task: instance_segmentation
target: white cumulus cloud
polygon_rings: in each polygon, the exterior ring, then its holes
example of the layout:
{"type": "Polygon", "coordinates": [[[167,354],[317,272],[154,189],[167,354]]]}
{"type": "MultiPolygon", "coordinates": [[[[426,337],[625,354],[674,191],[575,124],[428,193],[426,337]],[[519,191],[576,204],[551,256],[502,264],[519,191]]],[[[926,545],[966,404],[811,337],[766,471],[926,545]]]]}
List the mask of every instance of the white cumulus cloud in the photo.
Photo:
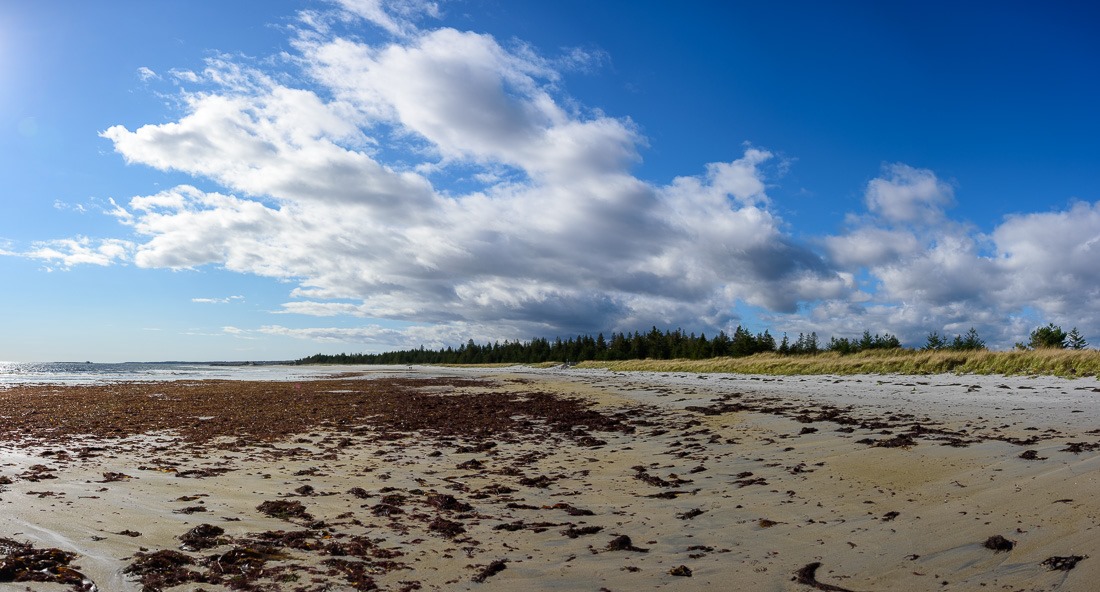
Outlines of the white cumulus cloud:
{"type": "Polygon", "coordinates": [[[87,264],[105,266],[130,261],[134,246],[131,242],[120,239],[94,239],[87,237],[68,238],[36,242],[29,251],[22,253],[25,257],[39,260],[66,268],[87,264]]]}
{"type": "Polygon", "coordinates": [[[143,81],[155,80],[162,78],[155,71],[147,67],[143,66],[138,68],[137,73],[138,77],[143,81]]]}
{"type": "Polygon", "coordinates": [[[896,163],[883,168],[887,176],[874,179],[867,184],[866,201],[869,211],[890,222],[913,223],[933,223],[942,217],[943,210],[954,203],[953,189],[950,185],[938,179],[934,173],[926,169],[917,169],[902,163],[896,163]]]}
{"type": "Polygon", "coordinates": [[[954,190],[929,170],[896,163],[883,169],[883,176],[868,182],[865,198],[867,212],[850,216],[853,227],[845,234],[823,237],[822,244],[832,263],[861,277],[860,298],[851,297],[817,307],[806,319],[776,318],[776,322],[801,323],[827,334],[858,334],[863,328],[889,330],[918,345],[929,331],[959,334],[974,326],[994,346],[1009,347],[1037,325],[1053,322],[1069,327],[1077,326],[1090,335],[1100,331],[1100,268],[1095,262],[1100,243],[1100,205],[1079,202],[1062,211],[1019,214],[1008,217],[987,234],[948,218],[945,210],[954,203],[954,190]]]}
{"type": "MultiPolygon", "coordinates": [[[[509,51],[490,36],[442,28],[375,45],[321,31],[301,35],[297,41],[309,79],[294,87],[218,56],[203,71],[209,89],[185,94],[187,110],[178,120],[131,129],[115,125],[102,133],[127,161],[212,179],[229,191],[217,194],[186,185],[132,199],[113,213],[140,237],[132,258],[138,266],[184,268],[212,265],[296,283],[283,313],[387,319],[434,324],[433,333],[450,334],[452,328],[483,335],[526,336],[545,333],[634,328],[640,323],[722,326],[731,321],[737,300],[789,312],[801,301],[842,296],[852,284],[784,232],[782,221],[771,211],[760,166],[774,156],[751,146],[731,161],[704,165],[698,175],[680,177],[663,186],[640,180],[629,173],[645,141],[629,119],[576,112],[557,94],[558,71],[527,47],[509,51]],[[467,192],[436,188],[458,175],[484,181],[467,192]]],[[[344,2],[344,8],[388,29],[377,2],[344,2]]]]}

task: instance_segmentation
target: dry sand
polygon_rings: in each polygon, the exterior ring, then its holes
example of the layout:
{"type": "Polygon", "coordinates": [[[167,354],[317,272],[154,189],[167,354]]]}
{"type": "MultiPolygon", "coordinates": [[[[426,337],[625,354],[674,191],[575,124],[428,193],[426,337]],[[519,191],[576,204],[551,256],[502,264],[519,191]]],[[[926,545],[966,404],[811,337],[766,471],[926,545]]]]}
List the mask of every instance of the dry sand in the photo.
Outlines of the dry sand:
{"type": "Polygon", "coordinates": [[[1098,380],[967,376],[776,377],[515,369],[495,370],[405,368],[310,383],[159,383],[79,390],[41,387],[0,395],[0,557],[0,579],[54,579],[56,583],[0,583],[0,590],[436,590],[1095,590],[1100,579],[1100,409],[1098,380]],[[562,398],[579,399],[592,407],[559,404],[562,398]]]}

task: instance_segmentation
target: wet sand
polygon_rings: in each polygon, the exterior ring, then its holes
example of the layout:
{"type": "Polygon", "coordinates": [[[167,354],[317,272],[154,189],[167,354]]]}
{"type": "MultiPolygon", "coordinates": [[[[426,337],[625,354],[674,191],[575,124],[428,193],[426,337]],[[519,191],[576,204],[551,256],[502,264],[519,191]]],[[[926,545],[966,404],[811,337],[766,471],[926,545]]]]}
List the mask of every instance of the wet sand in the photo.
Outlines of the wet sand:
{"type": "Polygon", "coordinates": [[[1088,379],[957,376],[779,377],[629,373],[575,370],[400,369],[296,383],[187,382],[64,388],[42,386],[0,391],[0,577],[2,590],[623,590],[671,589],[836,590],[1091,590],[1100,578],[1100,404],[1100,381],[1088,379]]]}

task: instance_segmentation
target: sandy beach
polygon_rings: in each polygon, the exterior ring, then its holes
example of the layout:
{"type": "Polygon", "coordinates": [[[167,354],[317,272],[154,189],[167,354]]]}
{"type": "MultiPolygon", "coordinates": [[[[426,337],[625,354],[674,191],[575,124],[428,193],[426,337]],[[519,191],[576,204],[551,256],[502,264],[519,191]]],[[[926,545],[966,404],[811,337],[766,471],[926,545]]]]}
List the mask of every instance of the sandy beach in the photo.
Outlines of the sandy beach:
{"type": "Polygon", "coordinates": [[[454,369],[369,368],[297,382],[186,381],[73,387],[23,386],[0,391],[0,590],[297,590],[851,590],[1094,590],[1100,578],[1100,380],[993,376],[767,376],[631,373],[570,369],[454,369]]]}

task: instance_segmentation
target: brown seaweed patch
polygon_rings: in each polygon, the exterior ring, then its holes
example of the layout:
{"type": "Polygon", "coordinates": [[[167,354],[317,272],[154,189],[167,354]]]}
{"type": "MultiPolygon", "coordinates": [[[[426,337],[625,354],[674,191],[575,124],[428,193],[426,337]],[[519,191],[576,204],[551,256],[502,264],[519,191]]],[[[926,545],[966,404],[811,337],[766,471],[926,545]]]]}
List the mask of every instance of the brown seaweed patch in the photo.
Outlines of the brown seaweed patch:
{"type": "Polygon", "coordinates": [[[484,467],[484,463],[477,459],[471,459],[456,465],[456,468],[464,470],[479,470],[484,467]]]}
{"type": "Polygon", "coordinates": [[[313,516],[306,512],[304,505],[298,501],[276,500],[270,500],[264,502],[257,506],[257,510],[269,516],[285,520],[296,518],[304,520],[312,520],[313,516]]]}
{"type": "Polygon", "coordinates": [[[229,468],[203,468],[199,469],[190,469],[176,472],[176,477],[181,478],[193,478],[198,479],[221,475],[234,470],[229,468]]]}
{"type": "Polygon", "coordinates": [[[225,543],[224,539],[219,538],[224,534],[225,530],[219,527],[204,523],[193,528],[179,537],[182,542],[181,550],[188,551],[197,551],[212,548],[225,543]]]}
{"type": "Polygon", "coordinates": [[[285,555],[280,552],[277,547],[265,545],[257,545],[253,546],[237,546],[223,553],[210,556],[202,562],[213,574],[234,576],[241,575],[249,579],[259,577],[268,561],[273,560],[286,559],[285,555]]]}
{"type": "Polygon", "coordinates": [[[259,539],[263,544],[276,545],[292,549],[311,551],[318,550],[324,547],[319,540],[321,534],[310,530],[288,531],[279,531],[267,531],[258,535],[259,539]]]}
{"type": "Polygon", "coordinates": [[[902,433],[889,438],[876,440],[866,439],[858,441],[857,443],[865,443],[875,447],[892,448],[908,448],[916,445],[917,443],[909,433],[902,433]]]}
{"type": "Polygon", "coordinates": [[[548,477],[544,475],[541,475],[536,478],[530,478],[526,477],[519,480],[519,484],[530,487],[543,488],[548,488],[556,479],[548,477]]]}
{"type": "Polygon", "coordinates": [[[151,553],[138,552],[134,556],[134,561],[123,570],[123,574],[138,576],[139,581],[143,586],[143,590],[159,590],[191,582],[209,582],[208,578],[195,571],[184,568],[195,563],[191,557],[177,551],[169,550],[161,550],[151,553]]]}
{"type": "MultiPolygon", "coordinates": [[[[166,395],[151,401],[149,393],[153,383],[128,383],[52,388],[46,393],[38,385],[18,385],[0,392],[6,418],[0,428],[0,441],[13,442],[32,438],[44,443],[63,443],[87,435],[118,438],[172,429],[184,443],[204,444],[225,436],[237,439],[224,448],[240,447],[242,442],[266,444],[305,434],[323,425],[346,426],[349,418],[368,423],[377,439],[401,439],[413,432],[428,432],[438,437],[453,436],[475,440],[464,452],[486,452],[497,445],[489,440],[497,435],[531,433],[534,426],[581,440],[598,431],[633,432],[622,416],[601,414],[584,400],[540,392],[512,393],[489,392],[460,397],[449,396],[458,388],[486,386],[490,381],[454,378],[315,380],[296,383],[205,380],[155,383],[155,388],[166,395]],[[214,418],[207,421],[194,421],[195,416],[214,418]]],[[[225,473],[228,468],[182,470],[182,477],[204,477],[225,473]]],[[[28,480],[51,478],[51,470],[44,468],[27,472],[28,480]]]]}
{"type": "Polygon", "coordinates": [[[638,465],[631,468],[635,471],[634,479],[642,481],[650,485],[658,487],[676,487],[688,483],[693,482],[688,479],[684,479],[675,474],[670,474],[668,479],[664,479],[658,476],[649,474],[644,466],[638,465]]]}
{"type": "Polygon", "coordinates": [[[427,495],[427,503],[432,506],[440,510],[460,512],[467,512],[472,510],[472,506],[467,503],[458,501],[453,495],[444,494],[431,493],[427,495]]]}
{"type": "Polygon", "coordinates": [[[582,536],[589,535],[598,533],[604,529],[599,526],[586,526],[578,528],[571,526],[567,529],[560,532],[564,535],[572,539],[582,536]]]}
{"type": "Polygon", "coordinates": [[[610,541],[605,548],[606,551],[631,551],[635,552],[648,553],[648,549],[641,548],[634,546],[630,537],[626,535],[619,535],[610,541]]]}
{"type": "Polygon", "coordinates": [[[36,464],[31,466],[19,476],[21,479],[32,482],[36,482],[48,479],[55,479],[58,477],[53,474],[56,470],[40,464],[36,464]]]}
{"type": "Polygon", "coordinates": [[[673,576],[688,577],[692,577],[693,573],[691,569],[684,565],[681,565],[670,569],[668,573],[673,576]]]}
{"type": "Polygon", "coordinates": [[[388,517],[405,514],[405,511],[400,507],[389,504],[380,503],[371,507],[371,513],[375,516],[384,517],[388,517]]]}
{"type": "Polygon", "coordinates": [[[371,568],[369,564],[361,562],[335,558],[323,561],[323,564],[330,568],[330,575],[342,575],[347,582],[352,585],[355,590],[360,591],[369,591],[379,589],[369,572],[371,568]]]}
{"type": "Polygon", "coordinates": [[[494,560],[489,565],[482,569],[474,576],[470,579],[476,583],[483,583],[488,578],[506,569],[507,560],[494,560]]]}
{"type": "Polygon", "coordinates": [[[988,538],[982,545],[986,548],[998,552],[1005,552],[1010,551],[1015,547],[1015,542],[1011,541],[1000,535],[995,535],[988,538]]]}
{"type": "Polygon", "coordinates": [[[1052,571],[1068,571],[1074,569],[1077,563],[1088,556],[1082,556],[1073,555],[1069,556],[1053,556],[1041,562],[1041,565],[1052,571]]]}
{"type": "Polygon", "coordinates": [[[677,513],[676,517],[682,520],[689,520],[694,518],[706,512],[700,508],[695,508],[678,514],[677,513]]]}
{"type": "Polygon", "coordinates": [[[821,582],[816,579],[816,572],[822,564],[819,562],[814,562],[806,565],[798,570],[793,580],[801,584],[810,586],[816,589],[828,592],[853,592],[852,590],[821,582]]]}
{"type": "Polygon", "coordinates": [[[1089,452],[1094,451],[1100,448],[1100,443],[1076,442],[1072,442],[1068,444],[1066,448],[1059,450],[1063,452],[1071,452],[1075,454],[1088,451],[1089,452]]]}
{"type": "Polygon", "coordinates": [[[54,548],[44,549],[36,549],[32,545],[5,538],[0,539],[0,582],[31,582],[54,583],[69,585],[71,590],[78,592],[93,592],[98,589],[90,580],[69,564],[77,555],[54,548]]]}
{"type": "Polygon", "coordinates": [[[436,517],[429,525],[428,530],[448,538],[452,538],[467,531],[462,524],[458,522],[448,520],[441,517],[436,517]]]}
{"type": "Polygon", "coordinates": [[[579,508],[567,503],[556,503],[552,505],[544,507],[546,509],[556,509],[565,511],[568,514],[572,516],[592,516],[596,514],[590,510],[579,508]]]}
{"type": "MultiPolygon", "coordinates": [[[[745,478],[733,481],[733,483],[738,485],[741,488],[752,485],[767,485],[768,483],[764,478],[760,477],[756,477],[754,478],[745,478]]],[[[752,475],[752,473],[748,473],[748,475],[752,475]]]]}

